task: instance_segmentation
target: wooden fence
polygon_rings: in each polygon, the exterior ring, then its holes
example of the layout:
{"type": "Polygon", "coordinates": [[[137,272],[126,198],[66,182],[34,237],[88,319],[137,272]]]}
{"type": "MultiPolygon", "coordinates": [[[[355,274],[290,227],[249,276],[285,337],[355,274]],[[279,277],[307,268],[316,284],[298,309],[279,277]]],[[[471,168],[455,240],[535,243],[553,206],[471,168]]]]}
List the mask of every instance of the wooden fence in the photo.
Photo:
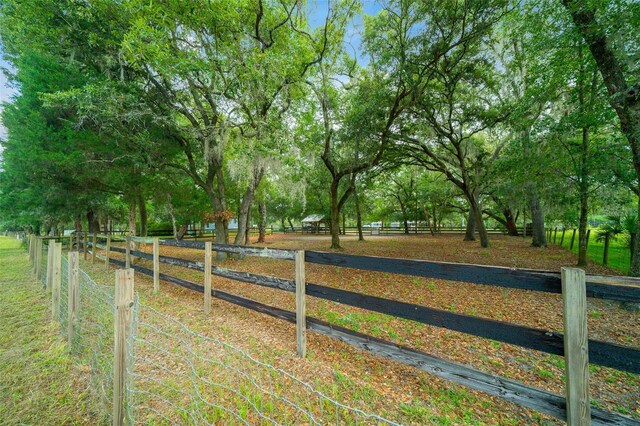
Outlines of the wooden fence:
{"type": "MultiPolygon", "coordinates": [[[[640,374],[640,349],[589,339],[586,333],[586,296],[640,304],[640,280],[627,277],[585,276],[581,270],[565,267],[560,273],[452,263],[341,254],[312,251],[299,251],[215,244],[191,241],[163,240],[156,238],[132,238],[133,242],[154,243],[153,254],[130,249],[130,243],[124,248],[111,246],[111,237],[97,237],[107,244],[97,244],[95,239],[83,246],[105,250],[105,263],[129,267],[131,256],[153,261],[153,269],[131,264],[135,271],[154,277],[154,290],[158,289],[157,280],[162,280],[203,293],[210,284],[202,285],[159,272],[160,263],[167,264],[205,272],[209,267],[207,259],[212,251],[295,261],[296,281],[210,266],[211,274],[238,281],[296,293],[296,312],[290,312],[212,288],[207,295],[297,324],[297,352],[304,357],[307,328],[384,357],[416,367],[427,372],[561,419],[569,419],[569,424],[588,424],[589,414],[592,421],[599,424],[640,424],[636,421],[621,415],[607,412],[588,404],[588,362],[636,374],[640,374]],[[413,349],[306,316],[305,311],[305,295],[389,315],[565,357],[567,368],[567,398],[508,379],[496,376],[413,349]],[[566,335],[550,330],[539,329],[401,302],[306,282],[304,278],[304,262],[378,272],[382,272],[562,294],[565,308],[564,314],[566,335]],[[202,263],[159,255],[158,245],[207,250],[202,263]],[[110,251],[125,254],[125,261],[111,258],[110,251]],[[581,413],[576,421],[574,413],[581,413]]],[[[97,250],[92,250],[94,260],[97,250]]],[[[209,303],[205,297],[205,309],[209,303]]]]}
{"type": "MultiPolygon", "coordinates": [[[[408,235],[431,234],[431,228],[424,226],[409,226],[408,233],[403,226],[397,227],[368,227],[363,227],[363,234],[368,236],[377,235],[389,236],[394,235],[408,235]]],[[[331,233],[328,227],[313,228],[297,227],[286,227],[281,231],[286,234],[316,234],[327,235],[331,233]]],[[[466,228],[451,227],[441,227],[433,230],[435,234],[465,234],[466,228]]],[[[341,235],[358,235],[358,227],[340,227],[341,235]]],[[[507,230],[503,228],[491,228],[486,231],[491,235],[507,235],[507,230]]],[[[523,232],[523,227],[517,227],[518,233],[521,236],[523,232]]],[[[530,235],[530,230],[527,231],[530,235]]]]}

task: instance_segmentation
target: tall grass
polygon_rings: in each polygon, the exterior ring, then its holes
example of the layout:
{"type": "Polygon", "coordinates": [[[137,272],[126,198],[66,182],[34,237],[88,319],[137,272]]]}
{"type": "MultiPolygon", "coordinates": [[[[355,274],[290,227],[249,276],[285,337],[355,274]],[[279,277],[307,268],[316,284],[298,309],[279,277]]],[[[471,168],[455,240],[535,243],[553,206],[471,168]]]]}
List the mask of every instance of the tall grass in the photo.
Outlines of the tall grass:
{"type": "MultiPolygon", "coordinates": [[[[623,237],[616,238],[612,237],[609,244],[608,266],[625,274],[629,274],[630,264],[630,250],[626,242],[623,237]]],[[[592,228],[591,231],[587,251],[587,257],[593,262],[599,264],[603,264],[604,250],[604,241],[597,241],[597,228],[592,228]]],[[[562,248],[570,249],[573,229],[567,229],[562,244],[562,248]]],[[[551,239],[548,243],[559,245],[561,244],[562,229],[551,233],[551,239]]],[[[574,243],[571,251],[576,254],[578,253],[578,232],[576,229],[574,243]]]]}

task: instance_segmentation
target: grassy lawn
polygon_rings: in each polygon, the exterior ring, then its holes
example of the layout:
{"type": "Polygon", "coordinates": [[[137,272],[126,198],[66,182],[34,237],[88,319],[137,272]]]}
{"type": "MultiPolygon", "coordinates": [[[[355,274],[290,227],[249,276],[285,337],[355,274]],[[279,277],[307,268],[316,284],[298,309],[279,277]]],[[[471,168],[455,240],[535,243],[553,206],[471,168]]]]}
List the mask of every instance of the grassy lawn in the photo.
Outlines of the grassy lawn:
{"type": "Polygon", "coordinates": [[[66,344],[60,335],[57,326],[51,323],[49,300],[29,271],[27,252],[19,246],[20,242],[9,237],[0,237],[0,410],[0,425],[54,425],[71,424],[75,425],[96,424],[89,412],[89,404],[83,389],[80,369],[74,366],[73,361],[67,354],[66,344]]]}
{"type": "MultiPolygon", "coordinates": [[[[609,249],[608,266],[619,271],[624,274],[628,274],[630,266],[630,256],[629,247],[623,241],[616,239],[611,239],[609,249]]],[[[593,262],[599,264],[603,264],[604,246],[604,241],[596,241],[597,229],[591,229],[588,246],[587,253],[588,258],[593,262]]],[[[565,233],[564,239],[562,239],[562,231],[558,230],[554,240],[553,232],[550,242],[559,245],[562,240],[562,248],[570,249],[573,230],[569,229],[565,233]]],[[[578,233],[576,230],[575,240],[573,246],[572,252],[578,254],[578,233]]]]}

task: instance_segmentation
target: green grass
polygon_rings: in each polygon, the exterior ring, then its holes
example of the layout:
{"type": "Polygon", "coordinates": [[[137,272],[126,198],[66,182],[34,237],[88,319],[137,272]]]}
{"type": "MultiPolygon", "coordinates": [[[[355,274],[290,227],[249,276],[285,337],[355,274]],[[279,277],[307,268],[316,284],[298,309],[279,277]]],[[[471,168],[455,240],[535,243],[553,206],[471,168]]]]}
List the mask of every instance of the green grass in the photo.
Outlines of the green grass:
{"type": "MultiPolygon", "coordinates": [[[[621,240],[612,238],[610,241],[608,261],[608,266],[621,272],[627,274],[630,267],[630,254],[629,247],[621,240]]],[[[596,241],[596,237],[597,229],[591,229],[587,252],[588,258],[593,262],[599,264],[603,264],[604,246],[604,241],[596,241]]],[[[562,243],[562,248],[570,249],[573,230],[569,229],[565,233],[562,243]]],[[[559,229],[556,235],[553,231],[549,243],[560,245],[562,233],[559,229]]],[[[572,252],[578,254],[578,232],[576,231],[575,239],[572,252]]]]}
{"type": "Polygon", "coordinates": [[[88,398],[81,386],[80,370],[74,366],[73,361],[69,356],[65,342],[59,334],[58,326],[51,323],[49,300],[29,271],[28,258],[24,249],[20,248],[18,240],[0,236],[0,425],[74,425],[97,424],[90,411],[88,398]]]}

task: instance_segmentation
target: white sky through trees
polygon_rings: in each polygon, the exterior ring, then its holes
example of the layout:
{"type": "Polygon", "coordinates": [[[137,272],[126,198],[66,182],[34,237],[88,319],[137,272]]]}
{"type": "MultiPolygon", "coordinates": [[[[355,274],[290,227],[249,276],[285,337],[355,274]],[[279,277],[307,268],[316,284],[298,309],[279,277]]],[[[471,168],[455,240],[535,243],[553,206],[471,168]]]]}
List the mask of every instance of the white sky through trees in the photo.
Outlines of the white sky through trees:
{"type": "MultiPolygon", "coordinates": [[[[2,109],[2,103],[9,102],[11,98],[15,93],[15,89],[9,87],[7,79],[4,72],[0,72],[0,112],[2,109]]],[[[0,139],[6,139],[6,128],[2,124],[1,117],[0,120],[0,139]]],[[[2,53],[1,46],[0,47],[0,69],[3,69],[11,67],[1,57],[2,53]]],[[[2,152],[2,148],[0,145],[0,153],[2,152]]]]}

